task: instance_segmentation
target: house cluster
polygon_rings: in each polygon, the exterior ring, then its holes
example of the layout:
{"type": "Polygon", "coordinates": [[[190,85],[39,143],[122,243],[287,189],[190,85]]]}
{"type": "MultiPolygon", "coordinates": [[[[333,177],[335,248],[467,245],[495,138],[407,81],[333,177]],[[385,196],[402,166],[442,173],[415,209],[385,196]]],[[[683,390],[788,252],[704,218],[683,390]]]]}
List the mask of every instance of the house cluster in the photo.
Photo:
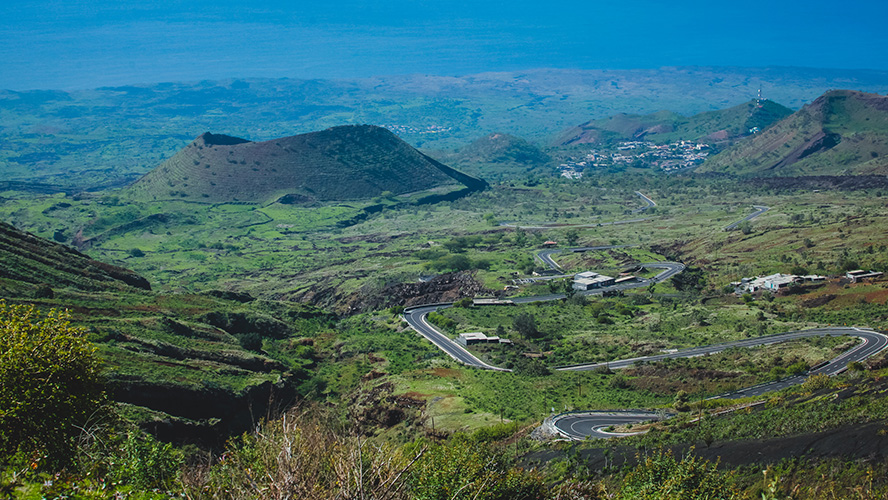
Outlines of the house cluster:
{"type": "Polygon", "coordinates": [[[422,127],[392,124],[384,124],[383,127],[399,135],[416,134],[422,135],[429,134],[440,134],[450,132],[454,128],[437,125],[429,125],[422,127]]]}
{"type": "Polygon", "coordinates": [[[488,336],[480,332],[471,332],[469,333],[462,333],[458,335],[457,342],[462,345],[465,346],[480,344],[512,344],[511,340],[501,338],[497,336],[488,336]]]}
{"type": "Polygon", "coordinates": [[[826,276],[812,275],[793,275],[777,273],[768,276],[749,278],[743,278],[738,282],[732,282],[731,285],[735,287],[735,293],[754,293],[761,290],[766,290],[775,293],[781,290],[789,287],[793,284],[800,284],[806,282],[817,283],[826,281],[826,276]]]}
{"type": "Polygon", "coordinates": [[[653,145],[649,146],[648,150],[638,155],[639,158],[649,159],[650,163],[664,171],[672,171],[692,167],[700,164],[709,156],[709,145],[702,143],[698,143],[691,141],[679,141],[665,145],[653,145]]]}
{"type": "Polygon", "coordinates": [[[709,154],[709,145],[692,141],[679,141],[668,144],[658,145],[648,141],[626,141],[617,143],[615,151],[593,149],[588,151],[584,156],[567,158],[565,162],[559,165],[560,176],[571,179],[581,179],[585,169],[608,167],[616,165],[630,165],[640,161],[653,167],[666,171],[672,171],[692,167],[702,163],[709,154]]]}

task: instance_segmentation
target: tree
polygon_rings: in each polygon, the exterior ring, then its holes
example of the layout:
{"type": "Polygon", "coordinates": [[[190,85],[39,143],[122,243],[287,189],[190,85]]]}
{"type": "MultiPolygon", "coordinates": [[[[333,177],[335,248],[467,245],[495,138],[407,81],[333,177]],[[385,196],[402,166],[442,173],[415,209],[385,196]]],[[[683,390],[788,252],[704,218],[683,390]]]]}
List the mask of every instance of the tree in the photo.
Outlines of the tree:
{"type": "Polygon", "coordinates": [[[682,292],[695,292],[700,293],[706,285],[706,279],[702,269],[691,267],[689,266],[681,273],[672,277],[671,282],[676,289],[682,292]]]}
{"type": "Polygon", "coordinates": [[[526,246],[527,240],[527,236],[525,231],[519,227],[515,231],[514,241],[517,246],[522,247],[526,246]]]}
{"type": "Polygon", "coordinates": [[[0,456],[7,457],[16,453],[44,455],[49,466],[63,465],[71,459],[75,439],[81,430],[103,405],[105,400],[100,381],[100,362],[95,353],[96,349],[86,339],[86,331],[70,326],[68,313],[53,310],[45,315],[33,307],[9,305],[0,300],[0,456]]]}
{"type": "Polygon", "coordinates": [[[569,229],[565,234],[565,238],[568,244],[568,245],[572,246],[576,245],[579,237],[579,232],[575,229],[569,229]]]}
{"type": "Polygon", "coordinates": [[[514,317],[513,324],[514,329],[521,335],[526,338],[536,338],[540,336],[540,333],[537,327],[534,315],[529,313],[521,313],[514,317]]]}

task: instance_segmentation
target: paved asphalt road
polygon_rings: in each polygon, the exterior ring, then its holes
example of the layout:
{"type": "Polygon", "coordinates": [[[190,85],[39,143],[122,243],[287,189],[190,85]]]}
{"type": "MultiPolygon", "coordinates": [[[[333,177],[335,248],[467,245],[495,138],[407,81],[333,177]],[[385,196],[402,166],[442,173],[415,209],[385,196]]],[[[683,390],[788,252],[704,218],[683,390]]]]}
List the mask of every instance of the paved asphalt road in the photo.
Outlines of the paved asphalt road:
{"type": "Polygon", "coordinates": [[[730,231],[734,229],[739,226],[742,222],[751,220],[763,214],[768,211],[771,207],[756,205],[752,206],[757,210],[749,215],[735,222],[728,225],[723,228],[724,231],[730,231]]]}
{"type": "Polygon", "coordinates": [[[406,309],[403,315],[404,319],[412,328],[434,344],[440,349],[457,361],[466,365],[486,369],[502,371],[512,371],[507,369],[496,367],[485,363],[474,356],[459,344],[451,340],[445,335],[437,330],[428,322],[427,318],[428,314],[441,308],[450,307],[450,304],[435,304],[406,309]]]}
{"type": "MultiPolygon", "coordinates": [[[[617,369],[629,367],[637,363],[660,361],[666,359],[684,358],[708,355],[717,353],[733,347],[755,347],[804,338],[812,337],[849,335],[862,338],[862,343],[839,356],[811,373],[824,373],[828,375],[834,375],[844,370],[848,363],[865,359],[888,346],[888,336],[870,330],[851,327],[831,327],[789,332],[780,334],[752,338],[726,343],[695,347],[657,355],[632,358],[607,362],[581,364],[558,368],[562,371],[587,371],[606,366],[611,369],[617,369]]],[[[751,393],[746,389],[737,393],[743,393],[736,397],[744,397],[761,394],[768,391],[751,393]]]]}
{"type": "MultiPolygon", "coordinates": [[[[712,354],[734,347],[754,347],[808,337],[849,335],[861,338],[861,343],[830,361],[806,374],[792,377],[744,389],[717,397],[734,399],[759,395],[801,383],[810,375],[819,373],[834,375],[844,370],[850,362],[863,360],[888,347],[888,336],[868,329],[849,327],[831,327],[792,332],[713,345],[696,347],[658,355],[611,361],[606,363],[591,363],[558,368],[562,371],[580,371],[593,370],[604,365],[611,369],[625,368],[636,363],[657,361],[669,358],[683,358],[712,354]]],[[[552,423],[557,431],[568,438],[581,439],[588,437],[608,438],[616,435],[602,430],[612,426],[662,419],[664,414],[637,410],[626,411],[593,412],[567,414],[556,417],[552,423]]],[[[411,327],[454,359],[466,365],[490,370],[511,371],[484,363],[461,346],[434,328],[427,320],[427,314],[452,305],[445,303],[407,308],[403,317],[411,327]]],[[[578,293],[586,295],[643,287],[668,279],[684,270],[684,264],[670,262],[643,263],[643,267],[664,269],[654,277],[578,293]]],[[[511,301],[517,304],[565,299],[564,293],[539,296],[516,298],[511,301]]],[[[536,255],[540,260],[552,269],[561,269],[551,257],[563,250],[545,250],[536,255]]],[[[733,229],[743,221],[757,217],[770,208],[762,206],[754,206],[757,211],[743,219],[727,226],[726,230],[733,229]]],[[[620,248],[628,245],[617,246],[585,247],[567,249],[574,252],[620,248]]],[[[649,202],[649,206],[655,206],[654,202],[640,193],[635,193],[649,202]]],[[[627,223],[633,221],[621,221],[610,224],[627,223]]]]}
{"type": "Polygon", "coordinates": [[[672,415],[636,410],[624,411],[576,413],[561,415],[554,423],[556,430],[565,437],[578,440],[582,440],[588,437],[606,439],[611,437],[632,435],[638,433],[622,433],[618,434],[605,431],[608,427],[654,421],[658,421],[672,415]]]}
{"type": "Polygon", "coordinates": [[[562,253],[569,252],[579,252],[625,248],[634,247],[638,245],[611,245],[607,246],[587,247],[581,247],[562,249],[549,249],[540,251],[536,255],[537,258],[548,267],[553,270],[561,270],[561,267],[553,260],[552,256],[562,253]]]}
{"type": "MultiPolygon", "coordinates": [[[[512,371],[507,369],[493,366],[485,363],[473,355],[463,347],[433,327],[428,321],[427,317],[429,313],[443,308],[450,307],[451,303],[442,303],[407,308],[402,316],[412,328],[434,344],[440,349],[457,361],[466,365],[479,368],[503,371],[512,371]]],[[[601,294],[606,291],[623,290],[642,287],[667,279],[681,272],[685,266],[679,263],[667,262],[641,264],[645,267],[663,269],[661,273],[649,280],[645,279],[631,283],[626,283],[578,293],[585,295],[592,295],[601,294]]],[[[512,302],[517,304],[565,299],[564,293],[538,296],[512,299],[512,302]]],[[[597,249],[600,247],[588,247],[588,249],[597,249]]],[[[572,249],[576,251],[581,249],[572,249]]]]}
{"type": "MultiPolygon", "coordinates": [[[[715,353],[731,347],[752,347],[808,337],[849,335],[861,338],[861,343],[843,353],[837,357],[805,374],[785,378],[778,381],[762,384],[712,398],[735,399],[758,396],[769,392],[779,390],[802,383],[808,376],[816,374],[835,375],[845,370],[850,362],[863,360],[888,347],[888,336],[868,329],[849,327],[831,327],[792,332],[734,342],[688,349],[661,355],[615,361],[607,364],[610,369],[623,368],[639,362],[659,360],[668,358],[691,357],[715,353]]],[[[556,430],[563,435],[572,439],[599,438],[608,438],[616,436],[603,430],[611,426],[659,420],[663,416],[654,412],[633,411],[629,412],[589,412],[565,414],[554,418],[553,424],[556,430]]],[[[594,369],[605,364],[601,363],[561,368],[570,371],[594,369]]]]}
{"type": "Polygon", "coordinates": [[[647,204],[646,206],[639,208],[634,210],[633,213],[639,213],[656,206],[656,203],[648,197],[636,190],[635,194],[642,198],[647,204]]]}

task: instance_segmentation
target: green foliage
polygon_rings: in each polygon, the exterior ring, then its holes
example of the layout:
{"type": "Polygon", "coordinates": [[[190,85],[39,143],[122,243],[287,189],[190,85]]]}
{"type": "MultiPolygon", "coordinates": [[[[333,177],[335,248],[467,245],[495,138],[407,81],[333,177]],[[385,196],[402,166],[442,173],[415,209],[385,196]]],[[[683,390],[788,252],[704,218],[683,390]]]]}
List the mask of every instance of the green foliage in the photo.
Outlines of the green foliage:
{"type": "Polygon", "coordinates": [[[568,229],[565,234],[565,238],[569,246],[574,246],[577,244],[579,237],[579,232],[575,229],[568,229]]]}
{"type": "Polygon", "coordinates": [[[626,475],[620,491],[620,498],[635,500],[725,500],[737,498],[738,493],[730,481],[730,477],[717,469],[717,465],[701,459],[690,453],[679,461],[669,452],[658,452],[644,458],[642,462],[626,475]]]}
{"type": "Polygon", "coordinates": [[[69,462],[75,439],[88,422],[102,412],[105,399],[100,381],[100,363],[95,353],[96,349],[86,339],[86,331],[70,326],[68,313],[54,311],[44,314],[31,307],[9,305],[0,300],[0,459],[16,453],[41,455],[50,466],[69,462]]]}
{"type": "Polygon", "coordinates": [[[478,442],[492,442],[501,441],[509,437],[515,433],[517,429],[517,424],[513,423],[499,423],[492,426],[481,427],[471,434],[471,440],[478,442]]]}
{"type": "Polygon", "coordinates": [[[675,410],[680,412],[684,412],[689,410],[688,402],[689,400],[689,396],[687,392],[683,390],[679,390],[676,394],[674,400],[673,406],[675,410]]]}
{"type": "Polygon", "coordinates": [[[410,472],[409,482],[414,500],[468,500],[472,499],[525,500],[544,498],[545,486],[540,475],[532,472],[527,472],[512,466],[506,456],[490,447],[479,443],[471,444],[457,438],[445,444],[431,444],[421,459],[410,472]]]}
{"type": "Polygon", "coordinates": [[[248,332],[240,334],[236,336],[240,345],[245,349],[256,352],[262,350],[262,337],[259,333],[255,332],[248,332]]]}
{"type": "Polygon", "coordinates": [[[518,313],[513,320],[513,328],[522,336],[529,339],[539,338],[542,335],[538,328],[534,315],[530,313],[518,313]]]}
{"type": "Polygon", "coordinates": [[[453,307],[458,307],[462,308],[471,307],[473,304],[473,299],[470,297],[466,297],[459,299],[453,303],[453,307]]]}
{"type": "Polygon", "coordinates": [[[793,364],[786,368],[786,372],[790,375],[799,375],[806,372],[809,368],[808,364],[804,361],[800,361],[793,364]]]}
{"type": "Polygon", "coordinates": [[[706,285],[706,278],[702,269],[691,267],[689,266],[681,273],[671,278],[671,282],[676,289],[682,292],[693,292],[697,293],[701,292],[706,285]]]}
{"type": "Polygon", "coordinates": [[[815,374],[807,378],[801,385],[801,389],[807,391],[816,391],[832,387],[835,381],[825,374],[815,374]]]}
{"type": "Polygon", "coordinates": [[[440,327],[446,330],[454,330],[456,326],[456,322],[453,320],[436,312],[431,312],[428,316],[428,320],[435,325],[440,327]]]}
{"type": "Polygon", "coordinates": [[[847,367],[848,370],[854,372],[862,372],[866,370],[866,364],[865,366],[862,362],[856,361],[852,361],[854,362],[849,363],[847,367]]]}
{"type": "Polygon", "coordinates": [[[55,297],[55,293],[53,289],[47,284],[42,284],[36,289],[34,293],[34,297],[38,299],[52,299],[55,297]]]}
{"type": "Polygon", "coordinates": [[[175,448],[171,444],[159,442],[150,436],[129,432],[110,460],[108,465],[110,478],[121,484],[128,484],[141,489],[156,489],[169,490],[173,488],[184,461],[182,452],[175,448]]]}

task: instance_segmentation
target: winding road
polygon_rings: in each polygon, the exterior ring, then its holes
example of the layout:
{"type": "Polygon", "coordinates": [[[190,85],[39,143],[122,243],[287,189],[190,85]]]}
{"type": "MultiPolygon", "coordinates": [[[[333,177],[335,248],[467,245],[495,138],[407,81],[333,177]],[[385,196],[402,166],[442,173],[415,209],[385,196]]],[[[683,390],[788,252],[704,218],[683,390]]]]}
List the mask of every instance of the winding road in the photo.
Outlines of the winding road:
{"type": "Polygon", "coordinates": [[[758,205],[753,205],[755,212],[739,220],[728,225],[723,228],[724,231],[731,231],[738,227],[742,222],[749,221],[761,215],[770,210],[770,207],[758,205]]]}
{"type": "MultiPolygon", "coordinates": [[[[802,383],[808,376],[816,374],[835,375],[847,369],[848,363],[865,360],[888,347],[888,336],[870,329],[853,327],[830,327],[796,331],[674,351],[661,354],[606,362],[580,364],[555,368],[560,371],[586,371],[600,368],[621,369],[640,363],[709,355],[734,347],[750,348],[805,338],[829,336],[852,336],[862,339],[860,343],[833,359],[805,373],[714,397],[732,399],[756,396],[802,383]]],[[[576,412],[558,415],[548,421],[553,430],[568,439],[605,438],[628,435],[605,431],[610,427],[664,419],[672,415],[662,411],[626,410],[624,411],[576,412]]],[[[451,306],[451,303],[439,303],[406,308],[402,318],[416,331],[458,362],[476,368],[501,371],[512,371],[485,363],[430,324],[427,317],[430,313],[451,306]]],[[[663,269],[652,278],[579,292],[583,295],[595,295],[607,292],[645,287],[671,278],[686,269],[683,264],[672,262],[641,263],[644,268],[663,269]]],[[[519,304],[564,299],[564,293],[511,299],[508,303],[519,304]]],[[[552,257],[565,250],[543,250],[535,256],[552,270],[562,270],[552,257]]],[[[766,212],[770,207],[754,206],[756,212],[724,228],[729,231],[746,220],[750,220],[766,212]]],[[[630,245],[569,248],[565,251],[579,252],[631,247],[630,245]]],[[[636,194],[648,201],[649,205],[642,210],[657,204],[636,190],[636,194]]]]}
{"type": "MultiPolygon", "coordinates": [[[[466,365],[478,368],[502,371],[511,371],[511,370],[490,365],[477,358],[462,346],[434,327],[428,320],[428,314],[444,308],[451,307],[452,303],[437,303],[406,308],[402,316],[409,326],[435,345],[455,360],[466,365]]],[[[644,287],[670,278],[679,273],[686,267],[682,264],[671,262],[658,262],[642,264],[643,267],[650,268],[663,269],[659,274],[652,278],[591,290],[576,293],[583,295],[595,295],[602,294],[607,291],[613,291],[644,287]]],[[[519,304],[557,300],[565,298],[563,293],[511,299],[510,303],[519,304]]]]}
{"type": "MultiPolygon", "coordinates": [[[[832,327],[797,331],[721,344],[687,349],[668,354],[615,361],[607,364],[610,369],[624,368],[639,362],[657,361],[668,358],[692,357],[716,353],[732,347],[754,347],[804,338],[830,336],[853,336],[861,339],[860,343],[833,359],[805,373],[716,396],[708,399],[735,399],[759,396],[774,391],[800,384],[810,376],[816,374],[835,375],[847,369],[847,365],[853,361],[861,361],[888,347],[888,336],[873,330],[853,327],[832,327]]],[[[670,415],[662,413],[638,410],[621,412],[608,411],[594,412],[581,412],[561,414],[552,418],[551,424],[556,432],[569,439],[606,438],[627,435],[604,431],[609,427],[660,420],[670,415]]],[[[563,370],[585,370],[594,369],[606,363],[600,363],[561,368],[563,370]]]]}
{"type": "Polygon", "coordinates": [[[656,206],[656,203],[651,199],[639,191],[635,191],[635,194],[642,198],[647,204],[646,206],[636,209],[632,212],[637,213],[642,212],[648,209],[656,206]]]}

